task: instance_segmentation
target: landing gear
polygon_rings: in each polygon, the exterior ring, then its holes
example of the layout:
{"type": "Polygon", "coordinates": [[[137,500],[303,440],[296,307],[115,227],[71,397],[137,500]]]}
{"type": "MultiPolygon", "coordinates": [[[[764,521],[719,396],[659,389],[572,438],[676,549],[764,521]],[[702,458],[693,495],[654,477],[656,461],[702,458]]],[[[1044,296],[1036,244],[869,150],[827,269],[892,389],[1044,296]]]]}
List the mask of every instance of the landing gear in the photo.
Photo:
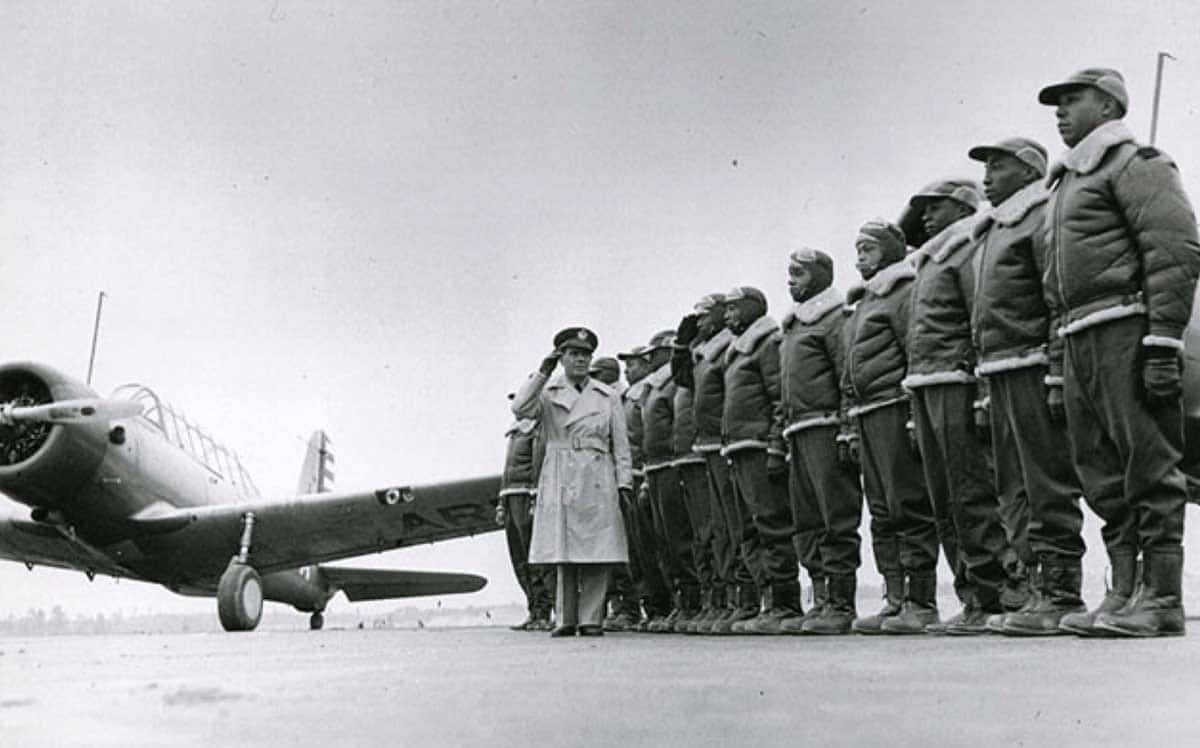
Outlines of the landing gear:
{"type": "Polygon", "coordinates": [[[233,561],[227,568],[220,580],[217,593],[219,619],[225,631],[249,631],[254,629],[261,619],[263,604],[263,595],[261,579],[252,567],[233,561]]]}
{"type": "Polygon", "coordinates": [[[248,563],[255,517],[251,511],[243,515],[243,525],[238,554],[232,559],[219,581],[217,592],[218,612],[223,628],[228,631],[249,631],[254,629],[261,619],[263,604],[262,582],[258,574],[248,563]]]}
{"type": "Polygon", "coordinates": [[[318,630],[322,629],[324,622],[322,611],[316,611],[311,614],[309,623],[310,625],[310,630],[318,630]]]}

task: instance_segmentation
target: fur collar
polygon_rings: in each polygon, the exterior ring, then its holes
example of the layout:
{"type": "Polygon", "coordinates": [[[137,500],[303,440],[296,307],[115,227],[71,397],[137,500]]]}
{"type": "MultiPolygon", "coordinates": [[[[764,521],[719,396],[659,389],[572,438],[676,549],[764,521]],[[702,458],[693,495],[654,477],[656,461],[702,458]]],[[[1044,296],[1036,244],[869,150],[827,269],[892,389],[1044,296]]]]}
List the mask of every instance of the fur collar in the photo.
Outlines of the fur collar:
{"type": "Polygon", "coordinates": [[[1001,227],[1017,225],[1036,207],[1048,201],[1049,194],[1044,185],[1036,181],[1019,190],[987,214],[976,224],[973,234],[976,239],[980,239],[994,224],[1001,227]]]}
{"type": "Polygon", "coordinates": [[[865,285],[867,291],[876,296],[882,297],[888,295],[901,281],[914,279],[916,274],[914,266],[907,258],[892,264],[875,274],[865,285]]]}
{"type": "Polygon", "coordinates": [[[628,401],[635,401],[640,400],[644,392],[648,385],[647,379],[644,377],[628,387],[623,396],[628,401]]]}
{"type": "Polygon", "coordinates": [[[669,362],[664,364],[645,378],[648,388],[653,389],[661,389],[667,382],[671,380],[672,373],[670,364],[669,362]]]}
{"type": "Polygon", "coordinates": [[[1081,141],[1068,151],[1061,161],[1055,163],[1050,170],[1046,182],[1047,186],[1051,186],[1063,176],[1068,169],[1084,176],[1096,170],[1104,157],[1111,148],[1135,140],[1132,132],[1122,120],[1112,120],[1096,128],[1081,141]]]}
{"type": "Polygon", "coordinates": [[[732,345],[733,349],[742,354],[749,354],[761,339],[778,330],[778,325],[774,319],[764,314],[748,327],[744,332],[739,335],[732,345]]]}
{"type": "Polygon", "coordinates": [[[795,304],[783,317],[781,325],[785,329],[789,327],[793,321],[798,321],[802,324],[807,325],[813,324],[834,309],[843,305],[845,297],[833,287],[829,287],[803,302],[795,304]]]}
{"type": "Polygon", "coordinates": [[[926,258],[941,263],[946,261],[951,255],[971,243],[974,228],[981,219],[978,215],[973,214],[958,220],[930,239],[918,250],[912,254],[909,258],[915,268],[919,268],[926,258]]]}
{"type": "Polygon", "coordinates": [[[722,328],[718,333],[695,349],[694,354],[697,360],[703,360],[712,363],[720,359],[724,354],[728,346],[732,341],[734,337],[733,333],[727,328],[722,328]]]}

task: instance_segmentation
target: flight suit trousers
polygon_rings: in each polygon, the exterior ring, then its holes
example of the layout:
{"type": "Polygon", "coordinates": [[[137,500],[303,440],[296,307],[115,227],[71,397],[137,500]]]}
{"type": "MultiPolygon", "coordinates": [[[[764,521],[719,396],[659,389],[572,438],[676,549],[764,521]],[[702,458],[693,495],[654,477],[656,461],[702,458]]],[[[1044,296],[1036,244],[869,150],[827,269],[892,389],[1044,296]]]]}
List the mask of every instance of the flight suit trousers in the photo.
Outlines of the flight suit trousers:
{"type": "Polygon", "coordinates": [[[989,375],[991,435],[996,457],[996,482],[1001,504],[1001,517],[1011,544],[1024,564],[1031,565],[1037,557],[1048,555],[1067,558],[1081,558],[1085,548],[1081,533],[1083,519],[1079,501],[1080,491],[1071,458],[1066,429],[1052,422],[1045,404],[1047,366],[1034,366],[989,375]]]}
{"type": "Polygon", "coordinates": [[[578,625],[601,626],[603,621],[606,595],[610,564],[584,564],[557,564],[556,622],[558,626],[574,626],[578,625]]]}
{"type": "Polygon", "coordinates": [[[927,574],[935,572],[938,555],[938,533],[932,506],[927,493],[921,464],[910,448],[906,427],[909,409],[905,401],[868,411],[858,416],[861,463],[865,493],[871,517],[872,542],[877,569],[885,578],[898,574],[927,574]]]}
{"type": "Polygon", "coordinates": [[[759,573],[758,586],[772,588],[779,598],[779,588],[786,588],[782,595],[791,595],[799,576],[799,568],[792,537],[795,532],[785,480],[773,480],[766,475],[767,453],[765,449],[747,448],[729,454],[734,491],[741,512],[750,518],[755,534],[743,536],[743,553],[748,558],[757,558],[759,573]]]}
{"type": "Polygon", "coordinates": [[[502,497],[506,510],[505,535],[510,558],[517,581],[526,597],[528,613],[534,618],[548,618],[554,604],[553,593],[553,567],[546,565],[528,563],[528,557],[533,522],[531,508],[532,493],[513,493],[502,497]]]}
{"type": "Polygon", "coordinates": [[[990,447],[979,438],[975,429],[973,405],[976,393],[976,385],[955,383],[918,387],[912,393],[912,409],[927,487],[936,516],[948,516],[952,522],[957,544],[958,559],[950,559],[952,567],[963,580],[956,586],[986,609],[998,611],[1000,590],[1008,579],[1003,564],[1007,541],[1000,515],[999,504],[987,455],[990,447]]]}
{"type": "Polygon", "coordinates": [[[714,572],[712,502],[709,489],[706,465],[697,455],[696,462],[678,462],[676,469],[679,475],[692,534],[692,556],[701,590],[710,590],[716,587],[723,587],[722,581],[716,578],[714,572]]]}
{"type": "Polygon", "coordinates": [[[1106,522],[1101,533],[1111,556],[1132,551],[1177,553],[1182,541],[1187,490],[1186,479],[1180,467],[1183,447],[1183,411],[1181,402],[1150,410],[1143,399],[1141,341],[1145,327],[1144,317],[1134,316],[1096,325],[1065,337],[1064,366],[1064,397],[1073,461],[1089,506],[1106,522]]]}
{"type": "MultiPolygon", "coordinates": [[[[645,614],[651,618],[668,615],[672,607],[672,587],[664,576],[660,557],[664,550],[658,545],[654,529],[654,502],[649,493],[639,491],[635,496],[633,514],[639,552],[641,587],[640,592],[645,614]]],[[[645,477],[641,482],[645,485],[645,477]]]]}
{"type": "Polygon", "coordinates": [[[642,585],[642,551],[636,529],[636,508],[633,504],[627,505],[622,500],[621,507],[622,519],[626,533],[629,561],[625,564],[618,564],[613,566],[608,587],[608,595],[612,614],[624,613],[635,619],[640,619],[641,613],[639,603],[642,585]]]}
{"type": "Polygon", "coordinates": [[[666,467],[647,471],[646,478],[654,512],[654,532],[662,574],[670,590],[681,593],[686,605],[698,597],[699,583],[692,551],[692,531],[687,514],[687,510],[677,468],[666,467]]]}
{"type": "Polygon", "coordinates": [[[729,461],[717,451],[704,451],[711,496],[714,501],[712,515],[714,519],[714,555],[717,574],[726,581],[727,590],[738,586],[747,587],[756,583],[756,577],[751,571],[751,564],[741,548],[746,533],[755,534],[752,525],[747,529],[748,524],[739,509],[734,491],[729,461]]]}
{"type": "Polygon", "coordinates": [[[859,526],[861,519],[863,498],[857,471],[849,471],[838,462],[836,438],[839,430],[835,424],[804,429],[789,435],[790,458],[789,491],[797,530],[795,538],[800,563],[814,579],[818,577],[854,575],[861,563],[859,526]]]}

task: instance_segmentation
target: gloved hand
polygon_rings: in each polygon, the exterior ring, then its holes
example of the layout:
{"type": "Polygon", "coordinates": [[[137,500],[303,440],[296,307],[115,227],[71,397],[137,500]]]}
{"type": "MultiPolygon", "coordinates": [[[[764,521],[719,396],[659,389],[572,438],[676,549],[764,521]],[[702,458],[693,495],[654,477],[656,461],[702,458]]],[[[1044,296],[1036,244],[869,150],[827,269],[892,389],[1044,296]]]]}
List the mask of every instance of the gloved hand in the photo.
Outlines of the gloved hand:
{"type": "Polygon", "coordinates": [[[1181,377],[1182,369],[1180,353],[1171,348],[1146,348],[1142,371],[1143,390],[1147,406],[1154,408],[1177,403],[1182,394],[1181,377]]]}
{"type": "Polygon", "coordinates": [[[788,466],[784,456],[772,452],[767,455],[766,473],[769,479],[775,481],[785,479],[788,473],[788,466]]]}
{"type": "Polygon", "coordinates": [[[1046,402],[1046,406],[1052,423],[1059,425],[1064,424],[1066,420],[1063,390],[1062,385],[1049,385],[1047,389],[1046,402]]]}
{"type": "Polygon", "coordinates": [[[632,508],[634,499],[633,490],[632,488],[622,487],[618,489],[620,507],[624,511],[628,511],[632,508]]]}
{"type": "Polygon", "coordinates": [[[539,368],[540,373],[547,376],[553,373],[562,356],[562,350],[557,349],[544,358],[539,368]]]}
{"type": "Polygon", "coordinates": [[[991,439],[990,418],[990,409],[985,402],[975,404],[973,423],[976,435],[979,440],[984,443],[990,443],[991,439]]]}
{"type": "Polygon", "coordinates": [[[677,328],[675,339],[675,345],[686,346],[692,342],[697,337],[699,330],[699,317],[695,314],[688,314],[682,318],[677,328]]]}
{"type": "Polygon", "coordinates": [[[500,527],[505,527],[507,515],[507,510],[504,500],[499,500],[496,506],[494,517],[495,524],[500,527]]]}
{"type": "Polygon", "coordinates": [[[857,471],[860,465],[859,446],[858,436],[851,435],[846,438],[839,439],[837,443],[837,458],[840,465],[844,468],[851,471],[857,471]]]}
{"type": "Polygon", "coordinates": [[[905,427],[908,439],[910,452],[920,460],[921,455],[920,448],[914,421],[910,419],[906,422],[905,427]]]}

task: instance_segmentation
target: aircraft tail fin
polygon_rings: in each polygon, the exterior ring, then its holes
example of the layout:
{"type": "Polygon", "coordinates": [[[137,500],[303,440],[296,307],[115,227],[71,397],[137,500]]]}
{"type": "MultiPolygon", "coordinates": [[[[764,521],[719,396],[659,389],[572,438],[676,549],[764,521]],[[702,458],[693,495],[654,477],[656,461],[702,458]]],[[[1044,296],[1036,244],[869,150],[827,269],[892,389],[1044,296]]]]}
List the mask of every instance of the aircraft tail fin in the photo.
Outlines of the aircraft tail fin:
{"type": "Polygon", "coordinates": [[[334,480],[333,466],[335,461],[331,446],[331,441],[323,430],[318,430],[313,433],[308,442],[305,456],[298,481],[298,493],[302,495],[327,492],[332,491],[334,480]]]}
{"type": "Polygon", "coordinates": [[[473,574],[457,573],[368,569],[320,566],[321,577],[332,587],[341,589],[350,601],[374,600],[474,592],[485,587],[487,579],[473,574]]]}

